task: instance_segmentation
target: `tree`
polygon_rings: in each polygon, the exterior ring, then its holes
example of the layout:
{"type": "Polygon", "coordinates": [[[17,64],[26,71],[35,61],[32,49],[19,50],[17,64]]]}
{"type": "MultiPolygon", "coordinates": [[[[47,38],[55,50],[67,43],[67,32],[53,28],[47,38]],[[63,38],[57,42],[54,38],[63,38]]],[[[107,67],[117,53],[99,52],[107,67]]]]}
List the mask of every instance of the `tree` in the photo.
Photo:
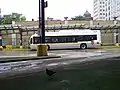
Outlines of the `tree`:
{"type": "Polygon", "coordinates": [[[84,17],[80,15],[78,16],[73,17],[70,19],[75,20],[84,20],[84,17]]]}
{"type": "Polygon", "coordinates": [[[12,24],[12,21],[25,21],[26,19],[26,17],[21,14],[15,13],[14,13],[7,15],[3,15],[2,19],[3,17],[2,22],[2,24],[12,24]]]}
{"type": "Polygon", "coordinates": [[[69,17],[64,17],[65,20],[69,19],[67,18],[69,17]]]}

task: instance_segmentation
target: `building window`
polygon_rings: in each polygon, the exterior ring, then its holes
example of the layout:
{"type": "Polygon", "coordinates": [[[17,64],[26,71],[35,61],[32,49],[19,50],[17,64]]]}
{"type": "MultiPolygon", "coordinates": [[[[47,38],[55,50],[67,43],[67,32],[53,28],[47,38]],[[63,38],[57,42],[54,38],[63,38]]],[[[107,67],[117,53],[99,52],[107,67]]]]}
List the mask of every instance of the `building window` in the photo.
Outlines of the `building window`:
{"type": "Polygon", "coordinates": [[[102,9],[99,10],[102,11],[102,9]]]}
{"type": "Polygon", "coordinates": [[[107,7],[106,10],[107,12],[107,7]]]}
{"type": "Polygon", "coordinates": [[[102,14],[105,15],[105,13],[102,14]]]}
{"type": "Polygon", "coordinates": [[[102,15],[102,13],[99,14],[102,15]]]}
{"type": "Polygon", "coordinates": [[[110,10],[110,6],[109,5],[108,10],[110,10]]]}

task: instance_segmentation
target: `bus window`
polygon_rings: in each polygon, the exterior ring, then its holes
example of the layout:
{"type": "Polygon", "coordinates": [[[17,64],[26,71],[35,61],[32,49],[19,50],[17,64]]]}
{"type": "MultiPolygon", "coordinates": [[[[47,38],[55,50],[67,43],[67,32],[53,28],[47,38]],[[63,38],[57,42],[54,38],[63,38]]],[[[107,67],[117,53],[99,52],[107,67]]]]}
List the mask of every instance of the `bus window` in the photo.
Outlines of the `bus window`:
{"type": "Polygon", "coordinates": [[[70,37],[66,37],[66,41],[67,43],[72,42],[72,37],[68,36],[70,37]]]}
{"type": "Polygon", "coordinates": [[[97,35],[92,35],[91,38],[93,40],[97,40],[97,35]]]}
{"type": "Polygon", "coordinates": [[[66,37],[64,36],[60,36],[58,37],[59,43],[66,43],[66,37]]]}
{"type": "Polygon", "coordinates": [[[81,36],[77,36],[77,41],[86,41],[97,40],[97,35],[79,35],[81,36]]]}
{"type": "Polygon", "coordinates": [[[58,42],[58,38],[54,37],[52,37],[52,42],[54,43],[58,42]]]}
{"type": "Polygon", "coordinates": [[[77,36],[72,36],[72,41],[70,42],[77,42],[77,36]]]}
{"type": "Polygon", "coordinates": [[[84,39],[83,35],[79,35],[81,36],[77,36],[77,41],[84,41],[84,39]]]}
{"type": "Polygon", "coordinates": [[[45,42],[47,43],[51,43],[51,37],[47,37],[49,36],[45,37],[45,42]]]}

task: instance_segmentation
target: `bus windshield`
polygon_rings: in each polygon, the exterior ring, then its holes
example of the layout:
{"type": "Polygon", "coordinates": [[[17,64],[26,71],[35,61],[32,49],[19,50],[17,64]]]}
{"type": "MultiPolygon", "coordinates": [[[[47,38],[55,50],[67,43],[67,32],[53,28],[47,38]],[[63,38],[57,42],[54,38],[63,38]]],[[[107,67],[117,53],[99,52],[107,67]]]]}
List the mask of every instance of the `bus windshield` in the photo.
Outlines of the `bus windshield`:
{"type": "Polygon", "coordinates": [[[33,37],[33,44],[37,44],[41,43],[41,37],[33,37]]]}

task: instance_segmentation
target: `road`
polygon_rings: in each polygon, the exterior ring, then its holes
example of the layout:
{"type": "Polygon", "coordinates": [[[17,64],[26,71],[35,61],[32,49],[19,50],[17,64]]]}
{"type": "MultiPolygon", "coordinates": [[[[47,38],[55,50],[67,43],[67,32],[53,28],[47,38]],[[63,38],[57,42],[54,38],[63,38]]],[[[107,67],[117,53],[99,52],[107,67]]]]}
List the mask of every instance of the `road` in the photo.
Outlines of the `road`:
{"type": "MultiPolygon", "coordinates": [[[[107,50],[69,50],[51,51],[48,53],[53,54],[57,54],[62,55],[62,58],[58,59],[51,59],[39,60],[31,61],[33,60],[20,62],[12,63],[0,64],[0,70],[1,70],[0,77],[2,77],[1,75],[8,76],[6,75],[10,75],[13,77],[9,77],[0,79],[0,88],[2,88],[2,90],[119,90],[120,88],[119,82],[120,80],[120,57],[114,58],[110,58],[116,56],[120,56],[120,50],[118,49],[109,49],[107,50]],[[45,73],[45,69],[47,68],[57,72],[52,77],[50,77],[45,73]],[[10,66],[2,69],[2,67],[8,66],[10,66]],[[4,75],[3,73],[4,71],[4,75]],[[29,71],[29,75],[28,73],[29,71]],[[18,74],[19,72],[19,76],[18,74]]],[[[34,54],[34,52],[30,52],[30,54],[34,54]]]]}
{"type": "MultiPolygon", "coordinates": [[[[61,57],[62,58],[52,59],[35,60],[23,61],[7,63],[0,63],[0,77],[3,77],[7,75],[8,76],[19,74],[33,72],[43,71],[46,67],[52,68],[60,66],[67,65],[75,63],[79,63],[87,61],[97,60],[106,58],[108,57],[119,56],[120,52],[120,49],[105,49],[107,50],[99,49],[90,49],[86,50],[59,50],[49,51],[49,54],[52,55],[60,55],[61,57]]],[[[21,51],[2,51],[4,52],[0,52],[2,58],[2,56],[5,56],[12,56],[10,57],[17,55],[21,56],[25,55],[32,56],[36,55],[36,52],[34,51],[23,51],[25,52],[21,51]]]]}

